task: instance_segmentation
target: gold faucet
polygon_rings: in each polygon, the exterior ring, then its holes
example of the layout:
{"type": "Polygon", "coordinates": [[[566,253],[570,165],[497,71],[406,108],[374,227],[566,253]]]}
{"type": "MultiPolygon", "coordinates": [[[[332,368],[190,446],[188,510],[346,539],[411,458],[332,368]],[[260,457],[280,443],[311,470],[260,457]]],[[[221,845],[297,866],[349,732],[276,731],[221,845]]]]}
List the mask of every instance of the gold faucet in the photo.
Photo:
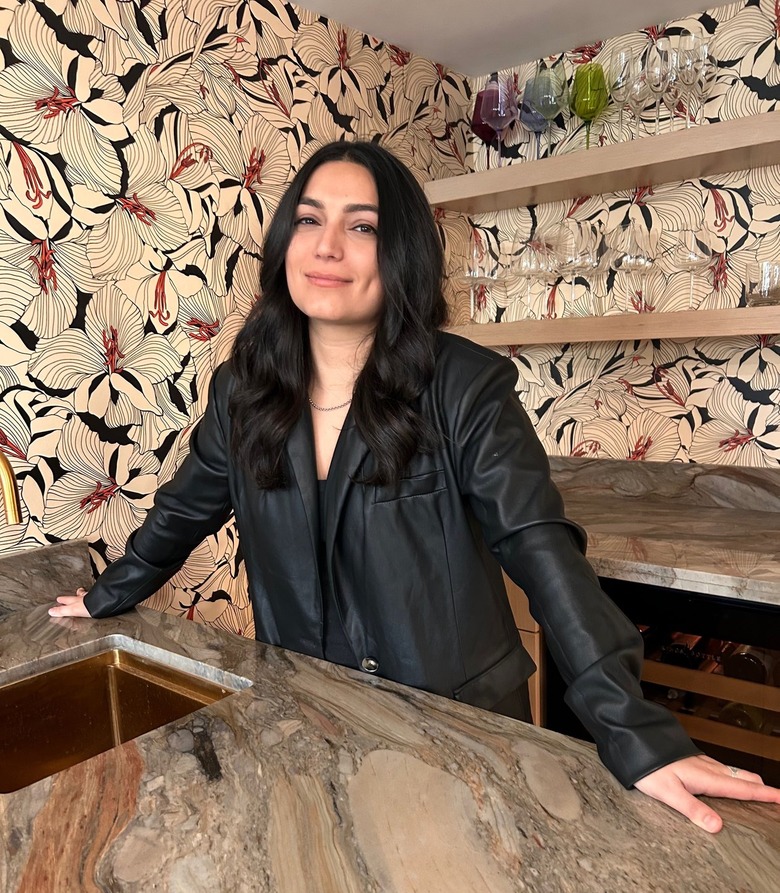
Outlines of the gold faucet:
{"type": "Polygon", "coordinates": [[[0,450],[0,495],[7,525],[21,524],[21,512],[16,480],[11,464],[4,453],[0,450]]]}

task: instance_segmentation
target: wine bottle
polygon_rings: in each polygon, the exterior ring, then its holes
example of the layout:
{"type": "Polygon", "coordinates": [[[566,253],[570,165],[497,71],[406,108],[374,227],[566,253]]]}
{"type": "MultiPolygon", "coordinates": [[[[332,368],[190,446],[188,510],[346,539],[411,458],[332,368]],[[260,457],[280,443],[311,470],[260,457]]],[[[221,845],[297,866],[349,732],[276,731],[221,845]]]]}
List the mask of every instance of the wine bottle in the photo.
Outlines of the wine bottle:
{"type": "Polygon", "coordinates": [[[703,637],[699,635],[676,632],[672,634],[671,641],[662,647],[660,657],[661,662],[677,666],[696,669],[702,661],[701,655],[696,650],[703,637]]]}
{"type": "Polygon", "coordinates": [[[723,670],[725,675],[763,684],[773,682],[777,671],[776,667],[777,663],[776,654],[766,649],[741,644],[734,653],[726,657],[723,661],[723,670]]]}
{"type": "Polygon", "coordinates": [[[757,732],[761,732],[765,719],[765,713],[761,708],[736,702],[730,702],[723,707],[718,716],[718,721],[745,729],[757,732]]]}

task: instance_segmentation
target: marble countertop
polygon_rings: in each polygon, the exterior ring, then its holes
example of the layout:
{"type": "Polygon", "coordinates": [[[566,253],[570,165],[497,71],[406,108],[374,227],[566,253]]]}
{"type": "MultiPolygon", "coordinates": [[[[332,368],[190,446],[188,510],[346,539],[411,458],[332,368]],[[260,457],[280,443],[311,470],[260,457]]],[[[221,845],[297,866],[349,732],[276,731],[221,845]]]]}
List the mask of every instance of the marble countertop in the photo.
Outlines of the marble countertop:
{"type": "Polygon", "coordinates": [[[553,477],[564,497],[567,515],[587,529],[589,537],[588,556],[598,575],[742,600],[780,606],[780,469],[760,469],[673,463],[638,462],[550,457],[553,477]]]}
{"type": "Polygon", "coordinates": [[[564,492],[567,515],[586,529],[589,538],[588,557],[598,575],[660,586],[780,606],[780,513],[716,507],[669,504],[648,497],[628,498],[601,494],[597,499],[564,492]]]}
{"type": "Polygon", "coordinates": [[[24,609],[13,603],[0,619],[0,682],[24,675],[30,662],[79,651],[99,639],[118,636],[217,668],[251,680],[252,686],[191,715],[16,792],[0,795],[0,831],[6,850],[0,865],[0,888],[8,893],[155,891],[178,893],[265,891],[276,893],[587,893],[599,891],[686,893],[766,893],[780,875],[780,814],[774,806],[721,803],[727,828],[713,838],[637,792],[625,792],[601,765],[590,745],[451,701],[142,608],[106,621],[53,619],[45,612],[59,586],[39,579],[31,583],[24,609]]]}

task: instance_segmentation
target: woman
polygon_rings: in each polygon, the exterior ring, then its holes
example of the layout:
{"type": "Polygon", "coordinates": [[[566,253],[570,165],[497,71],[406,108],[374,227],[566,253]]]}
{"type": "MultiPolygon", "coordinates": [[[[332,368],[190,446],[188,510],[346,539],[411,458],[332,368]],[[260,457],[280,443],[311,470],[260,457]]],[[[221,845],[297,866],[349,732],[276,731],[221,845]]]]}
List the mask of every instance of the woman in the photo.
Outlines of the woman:
{"type": "Polygon", "coordinates": [[[160,490],[145,523],[129,540],[125,556],[109,567],[89,591],[59,598],[52,616],[106,616],[127,610],[153,593],[180,567],[191,550],[234,512],[242,540],[258,639],[521,718],[528,718],[526,683],[534,664],[518,642],[498,563],[526,592],[568,686],[567,700],[593,735],[605,763],[626,787],[633,785],[670,805],[710,832],[719,830],[722,820],[695,793],[780,802],[780,791],[764,787],[757,775],[732,770],[700,754],[669,712],[642,699],[638,678],[643,648],[635,629],[604,595],[583,555],[584,533],[566,518],[543,451],[514,391],[516,372],[510,362],[463,339],[437,331],[445,319],[442,252],[428,205],[413,177],[392,155],[370,143],[335,143],[318,150],[293,180],[266,235],[261,295],[237,340],[232,360],[214,374],[205,417],[192,436],[190,455],[173,480],[160,490]]]}

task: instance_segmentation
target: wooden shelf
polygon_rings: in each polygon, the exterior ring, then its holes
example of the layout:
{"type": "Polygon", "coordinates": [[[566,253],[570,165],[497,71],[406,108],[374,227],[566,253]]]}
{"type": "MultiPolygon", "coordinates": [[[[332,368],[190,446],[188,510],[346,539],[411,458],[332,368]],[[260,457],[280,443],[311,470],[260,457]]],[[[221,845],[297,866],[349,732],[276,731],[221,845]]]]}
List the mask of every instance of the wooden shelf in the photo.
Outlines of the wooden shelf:
{"type": "Polygon", "coordinates": [[[708,673],[650,660],[644,660],[641,679],[658,685],[685,690],[729,701],[735,701],[780,713],[780,687],[776,687],[718,674],[708,673]]]}
{"type": "Polygon", "coordinates": [[[780,306],[717,310],[699,310],[662,313],[628,313],[599,317],[567,317],[555,319],[527,320],[503,323],[469,324],[451,327],[446,330],[486,346],[521,345],[656,339],[690,340],[700,337],[780,334],[780,306]]]}
{"type": "Polygon", "coordinates": [[[426,196],[432,206],[472,214],[512,208],[695,178],[707,177],[713,174],[762,167],[780,162],[780,112],[762,114],[629,141],[539,160],[513,164],[501,168],[432,181],[425,184],[426,196]]]}

